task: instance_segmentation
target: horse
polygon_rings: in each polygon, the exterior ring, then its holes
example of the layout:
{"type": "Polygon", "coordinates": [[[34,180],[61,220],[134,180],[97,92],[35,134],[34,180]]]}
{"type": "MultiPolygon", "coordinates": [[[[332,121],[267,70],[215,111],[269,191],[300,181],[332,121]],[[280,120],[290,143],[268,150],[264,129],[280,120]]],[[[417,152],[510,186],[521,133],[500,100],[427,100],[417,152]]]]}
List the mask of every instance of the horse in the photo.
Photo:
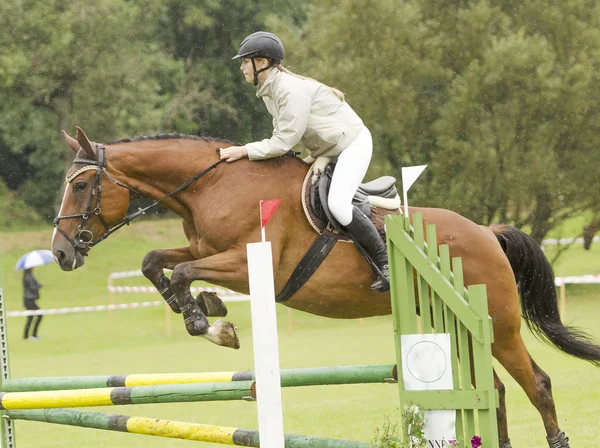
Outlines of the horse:
{"type": "MultiPolygon", "coordinates": [[[[202,280],[245,294],[249,293],[246,243],[260,241],[259,200],[281,198],[281,205],[269,223],[267,235],[272,244],[275,290],[279,292],[317,235],[305,217],[301,202],[301,187],[310,166],[297,157],[280,157],[262,161],[239,160],[233,163],[220,163],[217,150],[232,143],[204,137],[159,134],[152,137],[138,137],[104,145],[92,142],[79,127],[75,139],[63,131],[64,138],[76,157],[66,176],[65,191],[53,234],[52,251],[58,265],[66,272],[81,267],[91,248],[134,217],[127,213],[131,198],[140,195],[162,204],[180,216],[189,246],[165,250],[152,250],[144,258],[141,269],[175,312],[181,312],[188,332],[222,346],[239,348],[233,323],[218,320],[210,324],[206,316],[225,316],[226,310],[215,294],[201,294],[195,299],[190,293],[190,283],[202,280]],[[173,270],[170,279],[164,275],[163,269],[173,270]]],[[[425,224],[436,224],[438,244],[449,244],[451,257],[462,257],[465,285],[486,284],[494,336],[492,354],[524,390],[543,420],[550,448],[568,448],[568,439],[559,427],[549,377],[529,355],[520,334],[522,312],[528,326],[548,342],[565,352],[600,366],[600,348],[579,331],[563,325],[559,319],[553,272],[541,249],[529,236],[511,226],[481,226],[452,211],[439,208],[410,208],[410,213],[421,212],[425,224]]],[[[314,275],[284,305],[323,317],[348,319],[391,314],[390,294],[369,290],[375,276],[367,263],[352,244],[337,244],[314,275]]],[[[498,422],[500,447],[511,448],[507,427],[504,385],[494,371],[494,382],[499,394],[498,422]]]]}

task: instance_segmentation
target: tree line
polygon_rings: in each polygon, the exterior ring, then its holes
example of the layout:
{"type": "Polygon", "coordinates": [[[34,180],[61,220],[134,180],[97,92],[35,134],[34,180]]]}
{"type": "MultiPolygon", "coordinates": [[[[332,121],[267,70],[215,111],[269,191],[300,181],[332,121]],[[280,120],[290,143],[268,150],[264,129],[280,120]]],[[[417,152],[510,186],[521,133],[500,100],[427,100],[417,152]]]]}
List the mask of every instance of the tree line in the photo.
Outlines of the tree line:
{"type": "Polygon", "coordinates": [[[567,218],[600,210],[599,142],[600,108],[600,8],[591,0],[542,1],[484,0],[465,1],[413,0],[322,0],[303,3],[287,0],[65,0],[58,1],[4,0],[0,5],[0,163],[0,223],[45,220],[54,216],[64,172],[73,157],[61,140],[59,130],[81,125],[95,140],[109,142],[117,138],[168,132],[177,132],[223,138],[242,143],[267,137],[271,131],[271,118],[239,72],[239,64],[230,60],[244,36],[261,28],[277,33],[285,43],[287,68],[341,89],[374,136],[374,159],[368,177],[389,173],[399,178],[402,166],[428,164],[428,168],[411,194],[411,204],[452,209],[480,223],[505,222],[527,229],[538,241],[567,218]]]}

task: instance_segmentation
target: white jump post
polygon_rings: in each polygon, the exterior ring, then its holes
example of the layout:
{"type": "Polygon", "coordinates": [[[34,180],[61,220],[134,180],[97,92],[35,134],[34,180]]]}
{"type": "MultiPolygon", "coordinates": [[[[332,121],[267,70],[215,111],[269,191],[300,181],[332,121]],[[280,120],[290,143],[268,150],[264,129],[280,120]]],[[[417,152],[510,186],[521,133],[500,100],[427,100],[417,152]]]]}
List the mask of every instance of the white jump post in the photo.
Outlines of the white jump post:
{"type": "Polygon", "coordinates": [[[256,381],[256,388],[260,441],[260,446],[271,448],[284,448],[284,440],[280,371],[274,285],[272,254],[271,243],[265,240],[265,226],[279,204],[280,200],[260,201],[261,221],[261,232],[262,242],[247,244],[247,252],[254,352],[256,381]]]}

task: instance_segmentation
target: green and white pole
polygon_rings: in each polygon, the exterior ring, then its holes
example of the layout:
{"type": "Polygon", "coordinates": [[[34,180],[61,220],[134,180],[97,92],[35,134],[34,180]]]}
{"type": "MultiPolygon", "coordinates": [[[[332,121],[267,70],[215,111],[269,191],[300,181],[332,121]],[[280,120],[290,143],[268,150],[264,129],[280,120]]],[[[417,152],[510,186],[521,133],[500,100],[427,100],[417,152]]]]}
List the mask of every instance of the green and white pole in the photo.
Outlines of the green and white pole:
{"type": "MultiPolygon", "coordinates": [[[[111,387],[127,387],[178,384],[193,384],[227,382],[255,381],[256,377],[254,371],[241,371],[237,372],[217,372],[113,375],[20,378],[3,381],[1,392],[21,392],[52,391],[82,389],[95,389],[111,387]]],[[[336,366],[290,369],[281,370],[281,387],[289,387],[380,383],[393,383],[397,382],[396,366],[392,364],[381,365],[336,366]]]]}

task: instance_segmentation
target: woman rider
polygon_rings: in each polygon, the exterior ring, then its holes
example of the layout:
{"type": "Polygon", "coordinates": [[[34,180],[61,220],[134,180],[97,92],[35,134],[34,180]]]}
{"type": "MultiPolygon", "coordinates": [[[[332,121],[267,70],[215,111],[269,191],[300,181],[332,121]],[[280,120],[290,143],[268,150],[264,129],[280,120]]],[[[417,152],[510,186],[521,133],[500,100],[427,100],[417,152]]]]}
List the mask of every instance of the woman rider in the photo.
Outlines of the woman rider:
{"type": "Polygon", "coordinates": [[[304,160],[311,164],[318,156],[338,157],[328,196],[328,206],[333,216],[367,252],[385,278],[379,278],[371,285],[371,289],[383,291],[389,289],[389,273],[387,252],[385,243],[368,217],[352,205],[352,199],[367,171],[372,155],[372,137],[360,118],[345,101],[342,93],[312,79],[295,75],[279,64],[284,57],[284,48],[279,38],[271,33],[259,31],[250,35],[244,39],[233,59],[242,59],[241,70],[248,82],[253,82],[257,89],[256,95],[263,100],[273,119],[274,132],[271,138],[241,146],[232,146],[221,150],[221,159],[231,162],[246,157],[253,161],[280,156],[286,153],[301,141],[310,155],[304,160]]]}

